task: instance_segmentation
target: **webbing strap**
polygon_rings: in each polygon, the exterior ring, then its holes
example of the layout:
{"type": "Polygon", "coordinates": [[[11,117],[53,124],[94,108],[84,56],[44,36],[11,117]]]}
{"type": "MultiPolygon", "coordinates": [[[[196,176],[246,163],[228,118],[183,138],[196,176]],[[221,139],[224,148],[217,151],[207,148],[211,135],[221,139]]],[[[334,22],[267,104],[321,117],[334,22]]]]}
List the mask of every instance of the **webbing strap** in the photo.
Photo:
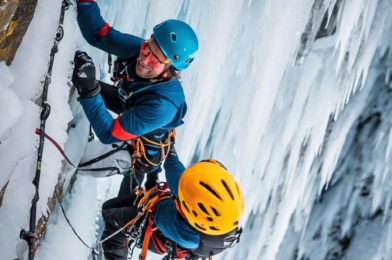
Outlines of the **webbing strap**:
{"type": "MultiPolygon", "coordinates": [[[[70,165],[76,169],[83,171],[93,171],[91,172],[98,171],[106,171],[104,170],[116,171],[116,174],[121,174],[120,170],[116,167],[108,167],[89,169],[80,169],[80,168],[75,166],[66,155],[64,151],[60,146],[55,140],[45,133],[44,135],[58,150],[65,159],[70,165]]],[[[41,131],[38,129],[36,129],[35,133],[38,135],[40,135],[41,131]]]]}
{"type": "MultiPolygon", "coordinates": [[[[139,260],[145,260],[146,258],[147,253],[150,239],[153,231],[157,229],[158,228],[152,228],[153,223],[154,225],[154,216],[153,218],[154,207],[160,202],[164,200],[168,199],[173,196],[171,195],[166,193],[161,190],[158,190],[157,187],[153,187],[155,188],[149,190],[145,196],[141,199],[138,205],[139,209],[143,204],[144,206],[143,212],[139,214],[143,216],[145,212],[148,211],[152,214],[151,215],[145,217],[149,217],[149,219],[145,233],[143,241],[142,252],[139,258],[139,260]]],[[[163,188],[167,187],[164,184],[163,188]]]]}
{"type": "Polygon", "coordinates": [[[151,224],[148,224],[147,229],[145,233],[145,237],[144,237],[142,250],[141,254],[139,258],[139,260],[143,260],[146,259],[147,252],[150,238],[152,233],[152,228],[151,224]]]}
{"type": "Polygon", "coordinates": [[[127,141],[126,143],[125,141],[122,145],[113,150],[109,151],[109,152],[102,155],[98,157],[84,163],[79,164],[78,166],[80,167],[84,167],[95,163],[106,158],[119,151],[126,149],[126,148],[128,145],[127,141]]]}

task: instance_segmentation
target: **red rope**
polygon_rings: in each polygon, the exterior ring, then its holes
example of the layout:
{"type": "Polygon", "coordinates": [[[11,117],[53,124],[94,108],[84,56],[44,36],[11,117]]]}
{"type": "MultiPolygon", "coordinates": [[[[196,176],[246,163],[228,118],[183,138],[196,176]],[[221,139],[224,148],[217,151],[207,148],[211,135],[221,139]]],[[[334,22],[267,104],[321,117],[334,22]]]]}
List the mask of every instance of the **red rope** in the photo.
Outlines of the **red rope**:
{"type": "MultiPolygon", "coordinates": [[[[79,168],[77,167],[73,164],[72,163],[66,155],[65,153],[58,143],[53,139],[45,133],[45,138],[46,138],[51,142],[52,142],[53,146],[54,144],[55,146],[60,152],[70,165],[71,165],[75,168],[79,168]]],[[[40,135],[40,130],[38,129],[36,129],[35,133],[38,135],[40,135]]]]}

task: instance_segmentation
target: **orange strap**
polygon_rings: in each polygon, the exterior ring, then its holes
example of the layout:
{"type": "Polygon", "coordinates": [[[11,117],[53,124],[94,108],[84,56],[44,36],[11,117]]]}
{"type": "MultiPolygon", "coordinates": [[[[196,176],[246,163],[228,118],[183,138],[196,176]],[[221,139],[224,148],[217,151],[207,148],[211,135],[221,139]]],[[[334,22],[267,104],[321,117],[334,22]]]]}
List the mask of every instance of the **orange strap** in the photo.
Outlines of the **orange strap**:
{"type": "Polygon", "coordinates": [[[141,254],[139,258],[139,260],[143,260],[146,259],[147,252],[150,238],[152,233],[152,226],[149,224],[148,223],[147,229],[145,233],[145,236],[143,242],[142,250],[141,254]]]}
{"type": "MultiPolygon", "coordinates": [[[[145,215],[143,214],[148,211],[151,214],[153,214],[154,210],[152,208],[158,204],[159,202],[169,198],[169,196],[165,196],[165,194],[158,190],[158,194],[157,192],[153,197],[150,197],[151,192],[157,190],[157,187],[153,187],[155,188],[149,190],[145,195],[139,202],[138,205],[138,209],[142,204],[144,205],[144,209],[141,215],[145,215]]],[[[153,215],[151,215],[150,214],[148,221],[147,227],[143,241],[142,252],[140,256],[139,260],[145,260],[146,258],[149,243],[152,232],[158,228],[153,229],[152,227],[153,221],[153,215]]]]}
{"type": "Polygon", "coordinates": [[[170,134],[168,138],[168,142],[167,144],[161,143],[163,142],[157,143],[152,141],[142,136],[141,137],[133,138],[132,141],[134,152],[132,156],[132,164],[135,164],[136,160],[140,159],[143,156],[148,163],[154,166],[158,166],[168,155],[170,150],[171,143],[171,139],[173,136],[173,140],[175,138],[176,134],[175,128],[170,134]],[[147,142],[161,147],[163,157],[161,158],[161,162],[157,164],[153,163],[147,158],[146,154],[146,150],[145,150],[143,141],[140,139],[142,139],[147,142]],[[167,146],[167,152],[165,155],[165,151],[164,151],[167,146]]]}

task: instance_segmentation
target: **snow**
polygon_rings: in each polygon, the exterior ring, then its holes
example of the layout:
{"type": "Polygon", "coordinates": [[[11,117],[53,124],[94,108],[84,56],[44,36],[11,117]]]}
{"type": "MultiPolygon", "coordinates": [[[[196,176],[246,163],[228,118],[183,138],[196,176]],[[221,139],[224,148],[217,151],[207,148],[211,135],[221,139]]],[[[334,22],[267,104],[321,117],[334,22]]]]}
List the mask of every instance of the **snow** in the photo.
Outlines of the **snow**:
{"type": "Polygon", "coordinates": [[[3,122],[0,127],[0,136],[3,136],[6,132],[8,130],[14,126],[21,116],[22,112],[22,106],[18,97],[15,92],[11,89],[9,87],[14,80],[12,75],[9,70],[4,61],[0,63],[0,70],[3,72],[0,79],[0,111],[5,112],[0,115],[0,121],[3,122]]]}
{"type": "MultiPolygon", "coordinates": [[[[42,88],[41,83],[47,70],[50,52],[54,39],[60,14],[61,0],[40,0],[37,5],[35,14],[11,66],[7,68],[2,64],[0,68],[1,81],[1,98],[7,98],[6,103],[2,102],[0,106],[1,110],[0,164],[2,167],[0,177],[0,187],[4,187],[8,182],[0,212],[0,232],[1,236],[0,251],[4,259],[22,258],[27,249],[25,241],[19,241],[20,228],[28,229],[31,201],[36,188],[31,184],[35,174],[37,146],[38,138],[35,134],[35,128],[39,127],[40,107],[33,102],[41,94],[42,88]]],[[[75,11],[71,8],[66,14],[64,24],[66,33],[59,47],[54,63],[52,82],[49,88],[48,101],[51,106],[51,115],[47,121],[46,132],[51,136],[63,147],[67,137],[66,131],[68,122],[73,118],[68,104],[69,82],[68,76],[71,71],[71,62],[76,46],[76,34],[75,11]]],[[[39,191],[40,199],[37,205],[37,220],[43,215],[47,215],[47,203],[57,183],[60,170],[62,157],[53,146],[46,144],[43,155],[40,190],[39,191]]]]}
{"type": "MultiPolygon", "coordinates": [[[[67,210],[67,216],[70,220],[74,228],[82,235],[82,239],[88,244],[93,245],[95,240],[95,226],[89,225],[96,220],[96,210],[97,192],[97,185],[96,180],[84,175],[80,175],[72,188],[71,194],[67,194],[67,200],[63,200],[63,203],[67,210]],[[79,207],[84,209],[83,215],[80,214],[79,207]]],[[[61,213],[51,217],[47,227],[49,232],[45,235],[45,239],[39,251],[37,250],[36,259],[49,259],[56,255],[60,256],[64,259],[87,259],[91,251],[76,239],[69,239],[75,236],[62,215],[61,213]]]]}
{"type": "MultiPolygon", "coordinates": [[[[227,259],[332,259],[392,259],[392,225],[390,209],[392,198],[391,150],[392,146],[392,109],[390,83],[392,61],[390,55],[392,28],[392,0],[328,1],[295,0],[223,1],[157,1],[97,0],[103,18],[117,30],[149,38],[154,25],[168,18],[180,19],[190,24],[199,37],[200,49],[193,65],[181,74],[188,107],[185,125],[177,129],[177,151],[186,167],[201,159],[214,158],[223,163],[239,182],[245,196],[245,211],[241,224],[246,228],[240,244],[216,258],[227,259]],[[294,65],[305,28],[320,29],[306,25],[312,21],[319,23],[324,19],[337,22],[335,34],[306,43],[308,52],[299,65],[294,65]],[[323,4],[321,11],[311,14],[314,4],[323,4]]],[[[60,0],[39,0],[36,13],[12,65],[8,67],[0,62],[0,166],[0,188],[8,184],[0,210],[0,250],[5,259],[25,258],[27,243],[18,239],[20,228],[27,228],[31,199],[34,193],[32,182],[35,172],[37,136],[33,133],[39,122],[39,108],[33,101],[41,92],[41,81],[47,69],[47,64],[60,9],[60,0]]],[[[88,122],[74,94],[68,106],[70,62],[77,47],[91,55],[99,70],[97,76],[108,82],[107,54],[88,45],[78,31],[73,7],[65,15],[65,35],[55,59],[52,83],[49,88],[49,101],[53,108],[47,124],[47,131],[65,150],[74,164],[79,164],[87,142],[88,122]],[[72,126],[67,136],[67,123],[72,120],[72,126]]],[[[73,227],[90,246],[96,243],[103,226],[100,211],[101,204],[109,198],[115,197],[122,178],[118,176],[96,179],[79,172],[71,183],[75,170],[70,166],[62,167],[62,158],[53,145],[46,141],[37,218],[47,213],[47,204],[59,177],[64,183],[64,205],[73,227]]],[[[69,228],[57,204],[51,215],[45,236],[37,252],[37,259],[91,259],[90,251],[80,243],[69,228]]],[[[108,149],[95,141],[91,146],[95,152],[108,149]]],[[[317,31],[311,31],[309,35],[317,36],[317,31]]],[[[163,257],[148,255],[155,260],[163,257]]]]}

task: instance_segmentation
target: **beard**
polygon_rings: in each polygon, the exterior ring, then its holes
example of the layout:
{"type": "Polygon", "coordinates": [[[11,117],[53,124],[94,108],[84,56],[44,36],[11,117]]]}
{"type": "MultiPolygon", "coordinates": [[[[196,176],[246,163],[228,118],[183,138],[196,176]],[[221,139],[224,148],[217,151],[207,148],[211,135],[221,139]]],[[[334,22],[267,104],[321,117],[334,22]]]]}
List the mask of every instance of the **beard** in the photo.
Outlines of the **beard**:
{"type": "Polygon", "coordinates": [[[139,59],[137,59],[136,64],[136,73],[139,77],[149,79],[157,77],[159,74],[155,71],[150,68],[143,66],[139,59]]]}

